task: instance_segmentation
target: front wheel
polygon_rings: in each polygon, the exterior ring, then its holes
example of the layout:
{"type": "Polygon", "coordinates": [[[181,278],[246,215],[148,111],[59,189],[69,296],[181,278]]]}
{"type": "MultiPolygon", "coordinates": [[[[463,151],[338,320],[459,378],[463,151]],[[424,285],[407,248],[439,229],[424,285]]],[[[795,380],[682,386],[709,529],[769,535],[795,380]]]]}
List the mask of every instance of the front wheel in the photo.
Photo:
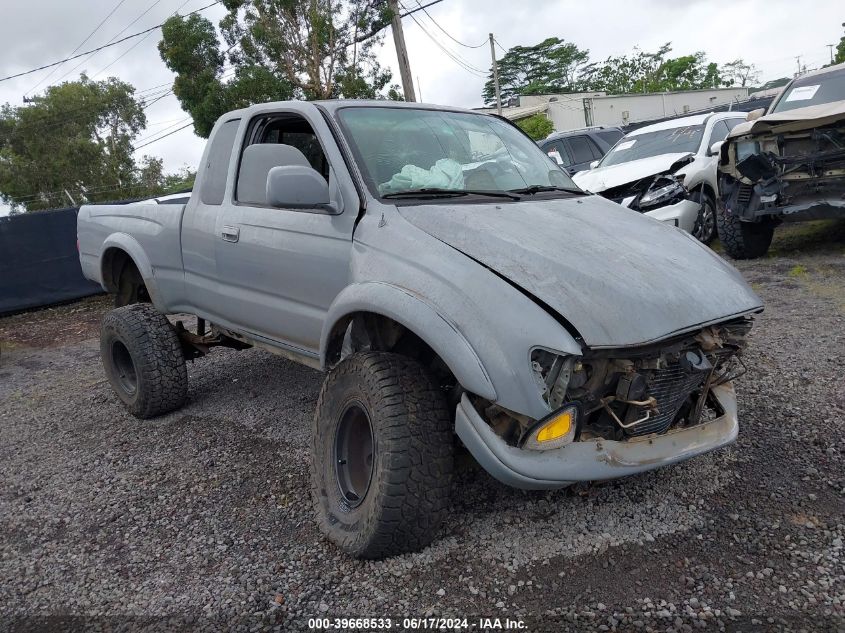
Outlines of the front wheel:
{"type": "Polygon", "coordinates": [[[772,241],[775,223],[770,220],[764,220],[756,222],[744,222],[732,214],[728,214],[723,204],[717,214],[717,229],[720,240],[727,254],[734,259],[752,259],[762,257],[767,253],[772,241]]]}
{"type": "Polygon", "coordinates": [[[332,369],[322,386],[312,429],[311,466],[312,492],[319,528],[336,544],[353,557],[375,559],[420,549],[430,543],[447,510],[453,465],[452,423],[443,394],[431,376],[414,360],[395,354],[379,352],[355,353],[332,369]]]}
{"type": "Polygon", "coordinates": [[[703,243],[708,245],[712,242],[716,235],[716,204],[712,197],[702,190],[701,197],[701,204],[693,231],[693,236],[703,243]]]}

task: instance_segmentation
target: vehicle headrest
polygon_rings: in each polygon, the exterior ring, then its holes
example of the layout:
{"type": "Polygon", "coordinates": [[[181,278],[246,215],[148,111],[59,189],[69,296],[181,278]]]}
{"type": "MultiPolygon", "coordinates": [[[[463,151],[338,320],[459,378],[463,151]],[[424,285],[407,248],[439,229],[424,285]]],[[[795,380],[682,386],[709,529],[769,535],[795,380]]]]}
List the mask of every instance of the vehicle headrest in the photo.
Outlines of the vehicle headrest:
{"type": "Polygon", "coordinates": [[[236,198],[239,202],[266,205],[266,183],[269,172],[273,167],[294,165],[299,166],[312,167],[305,156],[299,149],[290,145],[269,143],[267,144],[254,144],[247,147],[243,153],[237,183],[236,198]]]}

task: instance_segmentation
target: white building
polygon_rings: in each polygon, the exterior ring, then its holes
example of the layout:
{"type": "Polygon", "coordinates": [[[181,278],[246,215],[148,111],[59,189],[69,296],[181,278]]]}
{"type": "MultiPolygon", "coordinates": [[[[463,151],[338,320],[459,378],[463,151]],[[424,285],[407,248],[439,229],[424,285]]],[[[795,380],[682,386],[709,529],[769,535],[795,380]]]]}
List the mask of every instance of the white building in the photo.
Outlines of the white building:
{"type": "MultiPolygon", "coordinates": [[[[638,94],[607,95],[603,92],[588,92],[545,95],[529,95],[520,97],[518,107],[503,108],[502,115],[512,120],[517,120],[543,112],[553,122],[556,132],[596,125],[619,126],[706,110],[711,107],[735,103],[748,98],[749,89],[742,87],[638,94]]],[[[495,112],[495,109],[483,109],[488,112],[495,112]]]]}

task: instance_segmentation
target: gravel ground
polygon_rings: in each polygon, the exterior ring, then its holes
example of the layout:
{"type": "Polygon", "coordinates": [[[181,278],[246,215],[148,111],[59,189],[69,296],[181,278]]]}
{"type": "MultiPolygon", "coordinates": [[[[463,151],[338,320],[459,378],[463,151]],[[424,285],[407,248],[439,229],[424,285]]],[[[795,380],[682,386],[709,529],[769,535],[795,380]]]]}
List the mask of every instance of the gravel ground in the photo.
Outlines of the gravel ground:
{"type": "Polygon", "coordinates": [[[218,351],[189,365],[190,402],[182,411],[143,423],[126,414],[102,377],[93,314],[107,309],[106,301],[97,298],[57,310],[0,319],[0,630],[38,630],[98,627],[105,630],[215,630],[308,629],[308,617],[392,616],[395,627],[403,617],[458,616],[478,631],[478,617],[522,619],[527,631],[845,630],[845,471],[845,381],[842,368],[845,332],[845,223],[803,226],[779,232],[775,257],[738,265],[768,305],[755,326],[746,360],[750,371],[737,382],[742,426],[737,445],[680,465],[622,481],[555,492],[521,492],[499,485],[465,458],[454,485],[452,516],[433,545],[422,552],[378,562],[351,561],[320,537],[313,523],[307,484],[307,436],[322,375],[261,351],[218,351]]]}

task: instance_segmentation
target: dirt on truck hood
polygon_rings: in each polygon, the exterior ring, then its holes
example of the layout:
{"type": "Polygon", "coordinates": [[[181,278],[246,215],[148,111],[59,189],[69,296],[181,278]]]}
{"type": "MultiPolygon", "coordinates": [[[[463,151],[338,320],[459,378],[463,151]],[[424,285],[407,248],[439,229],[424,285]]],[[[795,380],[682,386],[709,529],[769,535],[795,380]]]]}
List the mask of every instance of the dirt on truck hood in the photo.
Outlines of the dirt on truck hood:
{"type": "Polygon", "coordinates": [[[762,302],[733,267],[683,231],[643,216],[598,196],[485,204],[436,204],[400,207],[400,214],[414,225],[484,265],[555,311],[576,329],[588,347],[623,347],[647,343],[762,308],[762,302]]]}

